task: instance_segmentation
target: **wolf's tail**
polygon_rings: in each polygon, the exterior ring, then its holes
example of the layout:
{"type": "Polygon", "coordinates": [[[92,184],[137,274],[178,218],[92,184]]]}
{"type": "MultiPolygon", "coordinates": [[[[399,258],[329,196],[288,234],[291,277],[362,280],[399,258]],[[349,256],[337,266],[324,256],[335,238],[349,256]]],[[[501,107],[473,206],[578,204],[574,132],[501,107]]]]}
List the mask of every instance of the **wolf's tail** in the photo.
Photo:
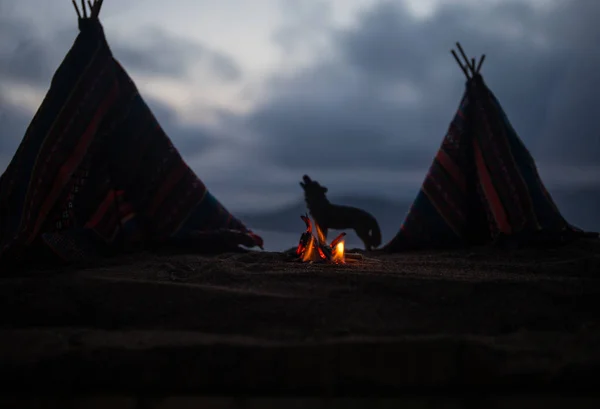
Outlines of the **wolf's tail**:
{"type": "Polygon", "coordinates": [[[371,244],[374,248],[376,248],[380,246],[382,241],[381,231],[377,221],[373,216],[372,223],[371,230],[370,230],[371,244]]]}

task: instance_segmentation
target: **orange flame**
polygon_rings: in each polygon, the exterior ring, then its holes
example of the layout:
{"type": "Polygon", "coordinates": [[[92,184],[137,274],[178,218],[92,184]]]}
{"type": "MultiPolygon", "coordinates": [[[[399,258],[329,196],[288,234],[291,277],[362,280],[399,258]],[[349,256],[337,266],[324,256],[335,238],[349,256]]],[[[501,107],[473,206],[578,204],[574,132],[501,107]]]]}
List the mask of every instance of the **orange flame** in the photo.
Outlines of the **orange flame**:
{"type": "Polygon", "coordinates": [[[315,240],[314,236],[311,235],[311,236],[306,247],[303,255],[302,256],[302,261],[304,262],[319,261],[321,258],[320,250],[316,244],[316,240],[315,240]],[[318,248],[319,252],[316,252],[318,248]]]}
{"type": "Polygon", "coordinates": [[[324,245],[328,244],[326,242],[326,237],[324,233],[320,227],[315,221],[314,223],[316,228],[317,234],[317,238],[319,243],[324,245]]]}
{"type": "Polygon", "coordinates": [[[338,244],[334,247],[332,255],[332,262],[337,263],[341,264],[345,263],[344,241],[342,240],[337,243],[338,244]]]}
{"type": "Polygon", "coordinates": [[[296,254],[300,257],[303,262],[322,261],[340,264],[345,263],[345,253],[343,239],[347,233],[341,233],[328,245],[326,241],[326,237],[323,231],[315,221],[314,225],[317,233],[317,239],[312,233],[312,224],[310,219],[307,214],[306,216],[300,216],[307,226],[306,230],[302,235],[300,241],[296,250],[296,254]]]}

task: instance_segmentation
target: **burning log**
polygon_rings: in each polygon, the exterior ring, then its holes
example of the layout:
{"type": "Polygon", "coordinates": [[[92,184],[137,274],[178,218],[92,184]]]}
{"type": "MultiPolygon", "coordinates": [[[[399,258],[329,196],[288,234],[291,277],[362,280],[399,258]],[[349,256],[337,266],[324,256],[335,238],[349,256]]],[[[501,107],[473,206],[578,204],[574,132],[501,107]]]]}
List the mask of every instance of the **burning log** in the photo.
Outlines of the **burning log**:
{"type": "Polygon", "coordinates": [[[296,254],[302,262],[324,262],[328,263],[341,264],[345,263],[344,240],[346,233],[341,233],[329,244],[327,244],[325,236],[323,232],[316,222],[314,223],[317,234],[317,238],[313,235],[312,222],[308,214],[300,216],[306,225],[306,231],[301,236],[299,244],[296,250],[296,254]]]}

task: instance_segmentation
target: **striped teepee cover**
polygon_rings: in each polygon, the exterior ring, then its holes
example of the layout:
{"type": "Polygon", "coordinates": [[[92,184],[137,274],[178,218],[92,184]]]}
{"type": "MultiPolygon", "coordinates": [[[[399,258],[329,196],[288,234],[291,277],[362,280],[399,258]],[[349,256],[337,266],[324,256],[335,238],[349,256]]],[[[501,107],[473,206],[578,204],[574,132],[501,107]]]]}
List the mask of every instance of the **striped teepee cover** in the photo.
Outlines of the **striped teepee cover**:
{"type": "Polygon", "coordinates": [[[14,157],[0,180],[0,262],[24,258],[32,245],[48,247],[65,260],[84,259],[108,251],[114,253],[140,243],[180,239],[196,233],[226,229],[240,232],[250,237],[253,245],[262,246],[262,239],[251,232],[217,200],[184,161],[140,95],[134,83],[112,54],[97,16],[101,2],[95,1],[90,16],[79,17],[80,33],[71,49],[53,77],[50,89],[32,121],[14,157]]]}

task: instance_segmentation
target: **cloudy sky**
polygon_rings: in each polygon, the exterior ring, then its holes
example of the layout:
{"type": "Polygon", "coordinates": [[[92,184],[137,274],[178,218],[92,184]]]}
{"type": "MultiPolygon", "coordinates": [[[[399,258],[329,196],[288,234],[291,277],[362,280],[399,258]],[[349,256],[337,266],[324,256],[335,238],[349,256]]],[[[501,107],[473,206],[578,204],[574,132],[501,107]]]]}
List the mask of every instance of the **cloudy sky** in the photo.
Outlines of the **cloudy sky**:
{"type": "MultiPolygon", "coordinates": [[[[600,89],[600,29],[594,17],[600,15],[600,0],[227,0],[106,0],[101,15],[109,43],[185,159],[221,201],[231,210],[248,210],[278,206],[301,198],[298,182],[304,172],[329,186],[331,192],[375,194],[398,198],[414,195],[453,116],[464,89],[464,77],[448,51],[458,39],[469,55],[488,54],[482,72],[534,156],[549,188],[600,185],[600,102],[593,94],[600,89]]],[[[0,172],[5,169],[50,83],[50,79],[77,35],[76,16],[69,0],[0,0],[0,172]]]]}

